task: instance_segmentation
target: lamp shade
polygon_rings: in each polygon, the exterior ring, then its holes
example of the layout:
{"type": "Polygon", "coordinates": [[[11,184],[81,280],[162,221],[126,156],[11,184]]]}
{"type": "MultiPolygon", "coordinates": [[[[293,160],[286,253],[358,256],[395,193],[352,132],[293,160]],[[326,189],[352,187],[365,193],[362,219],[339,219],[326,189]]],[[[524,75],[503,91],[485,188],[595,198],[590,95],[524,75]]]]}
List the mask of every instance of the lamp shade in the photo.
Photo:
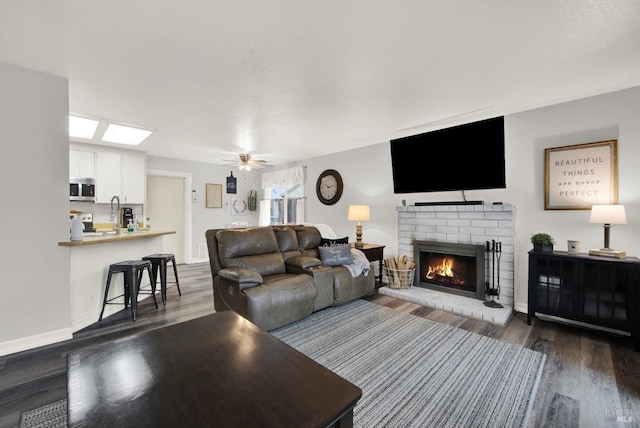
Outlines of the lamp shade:
{"type": "Polygon", "coordinates": [[[593,205],[591,211],[589,223],[612,224],[626,224],[627,222],[625,210],[623,205],[593,205]]]}
{"type": "Polygon", "coordinates": [[[350,205],[348,209],[348,221],[370,221],[370,207],[367,205],[350,205]]]}

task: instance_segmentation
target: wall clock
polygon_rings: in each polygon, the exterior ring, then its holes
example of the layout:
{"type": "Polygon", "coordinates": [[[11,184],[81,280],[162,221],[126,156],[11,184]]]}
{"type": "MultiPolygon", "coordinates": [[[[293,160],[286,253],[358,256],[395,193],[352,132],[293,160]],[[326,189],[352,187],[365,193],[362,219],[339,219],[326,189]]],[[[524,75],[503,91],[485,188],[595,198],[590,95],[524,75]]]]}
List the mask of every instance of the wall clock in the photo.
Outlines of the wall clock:
{"type": "Polygon", "coordinates": [[[320,174],[317,180],[316,187],[317,198],[325,205],[334,205],[340,198],[343,191],[343,182],[340,174],[338,171],[331,169],[327,169],[320,174]]]}

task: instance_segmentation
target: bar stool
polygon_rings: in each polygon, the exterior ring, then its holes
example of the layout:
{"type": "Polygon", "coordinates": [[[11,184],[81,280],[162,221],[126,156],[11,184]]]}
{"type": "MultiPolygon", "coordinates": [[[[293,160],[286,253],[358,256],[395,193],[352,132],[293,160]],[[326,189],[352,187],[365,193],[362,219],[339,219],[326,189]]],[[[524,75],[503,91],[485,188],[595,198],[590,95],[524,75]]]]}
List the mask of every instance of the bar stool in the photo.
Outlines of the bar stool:
{"type": "Polygon", "coordinates": [[[154,254],[143,257],[142,259],[150,261],[152,265],[152,274],[154,285],[157,280],[157,275],[159,270],[160,276],[161,294],[163,305],[166,304],[166,292],[169,284],[175,284],[179,294],[181,297],[181,290],[180,290],[176,263],[174,254],[154,254]],[[174,281],[167,281],[167,268],[168,262],[172,262],[174,277],[174,281]]]}
{"type": "Polygon", "coordinates": [[[131,300],[131,310],[133,321],[135,321],[137,316],[137,299],[139,294],[151,294],[153,298],[156,310],[158,306],[155,296],[155,282],[152,277],[152,266],[150,261],[146,260],[129,260],[116,263],[110,265],[107,278],[102,309],[100,314],[99,321],[102,320],[104,311],[107,304],[123,304],[119,302],[115,303],[111,301],[124,296],[124,303],[125,309],[131,300]],[[124,294],[110,298],[109,300],[108,295],[111,281],[113,273],[124,273],[124,294]],[[146,269],[151,285],[151,292],[147,293],[140,291],[140,286],[143,274],[146,269]]]}

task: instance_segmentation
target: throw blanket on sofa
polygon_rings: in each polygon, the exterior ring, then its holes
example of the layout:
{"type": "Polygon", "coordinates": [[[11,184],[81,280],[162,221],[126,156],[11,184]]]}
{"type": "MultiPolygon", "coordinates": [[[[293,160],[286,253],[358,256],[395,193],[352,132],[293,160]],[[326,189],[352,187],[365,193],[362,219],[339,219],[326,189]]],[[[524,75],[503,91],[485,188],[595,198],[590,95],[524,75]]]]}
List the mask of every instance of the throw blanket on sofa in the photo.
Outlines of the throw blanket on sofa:
{"type": "Polygon", "coordinates": [[[322,238],[326,238],[333,239],[337,238],[337,236],[335,232],[332,228],[332,227],[326,224],[303,223],[303,225],[308,226],[316,227],[320,233],[322,238]]]}
{"type": "Polygon", "coordinates": [[[347,264],[343,265],[351,272],[352,277],[356,277],[362,274],[367,274],[370,269],[370,263],[363,252],[357,249],[352,248],[351,251],[353,262],[353,264],[347,264]]]}

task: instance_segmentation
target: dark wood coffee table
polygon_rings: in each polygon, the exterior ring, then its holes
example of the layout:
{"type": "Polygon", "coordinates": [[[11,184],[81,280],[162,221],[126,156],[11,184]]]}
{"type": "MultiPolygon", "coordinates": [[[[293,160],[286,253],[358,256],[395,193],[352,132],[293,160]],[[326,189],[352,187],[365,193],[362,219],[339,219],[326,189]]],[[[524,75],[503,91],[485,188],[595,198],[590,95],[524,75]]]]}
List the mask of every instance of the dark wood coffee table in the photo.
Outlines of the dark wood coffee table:
{"type": "Polygon", "coordinates": [[[349,427],[353,425],[353,408],[362,395],[361,389],[231,311],[226,311],[70,353],[67,360],[68,406],[69,427],[111,427],[120,426],[153,427],[211,426],[222,427],[349,427]]]}

